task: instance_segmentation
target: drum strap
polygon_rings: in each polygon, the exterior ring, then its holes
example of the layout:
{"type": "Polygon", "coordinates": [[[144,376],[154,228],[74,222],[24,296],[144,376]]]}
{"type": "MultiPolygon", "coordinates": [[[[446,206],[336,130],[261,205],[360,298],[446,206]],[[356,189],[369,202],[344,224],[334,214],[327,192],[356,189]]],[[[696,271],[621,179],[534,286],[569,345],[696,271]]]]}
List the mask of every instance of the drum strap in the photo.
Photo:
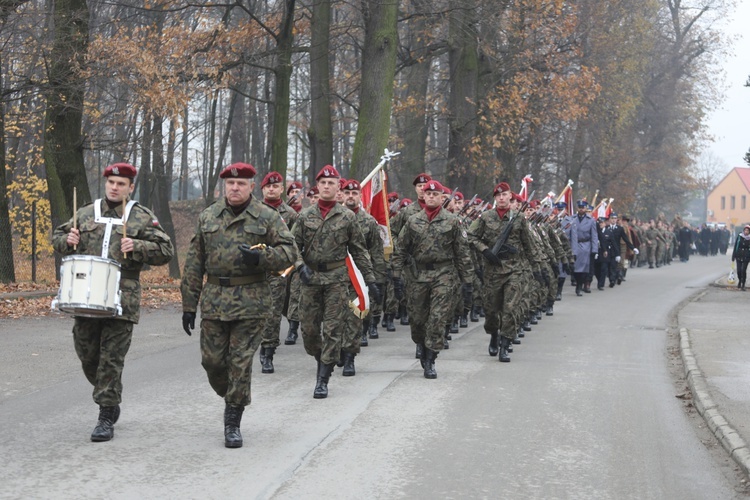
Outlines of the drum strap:
{"type": "Polygon", "coordinates": [[[94,204],[95,218],[95,222],[101,224],[106,224],[105,232],[102,247],[101,257],[108,258],[108,249],[109,249],[112,227],[118,225],[123,225],[128,219],[131,208],[138,202],[134,200],[128,201],[122,218],[118,218],[102,217],[101,210],[101,203],[102,199],[97,199],[94,204]]]}

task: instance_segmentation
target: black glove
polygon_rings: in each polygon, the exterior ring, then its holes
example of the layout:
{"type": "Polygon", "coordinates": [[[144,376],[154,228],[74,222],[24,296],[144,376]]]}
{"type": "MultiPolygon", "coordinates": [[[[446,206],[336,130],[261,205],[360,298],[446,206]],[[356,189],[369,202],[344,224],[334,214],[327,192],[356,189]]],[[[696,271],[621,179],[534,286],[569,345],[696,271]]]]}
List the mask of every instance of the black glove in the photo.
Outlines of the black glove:
{"type": "Polygon", "coordinates": [[[394,290],[394,294],[397,300],[401,300],[403,298],[405,290],[404,289],[404,282],[402,278],[398,277],[393,277],[394,290]]]}
{"type": "Polygon", "coordinates": [[[250,245],[244,244],[240,244],[239,248],[242,254],[243,261],[246,265],[253,266],[257,266],[260,260],[261,252],[259,249],[251,249],[250,245]]]}
{"type": "Polygon", "coordinates": [[[565,263],[562,266],[563,271],[567,274],[569,275],[573,274],[573,271],[570,265],[571,264],[565,263]]]}
{"type": "Polygon", "coordinates": [[[185,332],[188,336],[191,336],[191,332],[195,327],[196,312],[183,312],[182,319],[182,325],[185,332]]]}
{"type": "Polygon", "coordinates": [[[480,283],[484,283],[484,272],[482,268],[478,266],[475,269],[475,273],[480,282],[480,283]]]}
{"type": "Polygon", "coordinates": [[[379,284],[373,282],[367,285],[369,292],[370,297],[372,301],[379,304],[382,300],[382,295],[379,284]]]}
{"type": "Polygon", "coordinates": [[[312,270],[306,265],[304,264],[297,269],[301,282],[306,285],[310,284],[310,282],[313,274],[312,270]]]}
{"type": "Polygon", "coordinates": [[[500,259],[493,253],[491,249],[487,248],[488,249],[483,250],[482,254],[489,263],[498,267],[501,263],[500,259]]]}

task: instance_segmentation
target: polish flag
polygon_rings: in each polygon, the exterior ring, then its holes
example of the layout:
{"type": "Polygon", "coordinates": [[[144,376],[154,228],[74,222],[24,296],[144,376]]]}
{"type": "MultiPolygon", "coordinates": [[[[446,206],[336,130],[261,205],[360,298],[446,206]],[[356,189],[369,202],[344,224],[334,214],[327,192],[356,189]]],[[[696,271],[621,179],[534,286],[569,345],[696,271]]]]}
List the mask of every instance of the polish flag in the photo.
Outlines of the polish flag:
{"type": "Polygon", "coordinates": [[[389,218],[389,208],[387,196],[387,175],[380,164],[369,174],[361,184],[361,200],[365,211],[375,218],[379,226],[381,235],[384,245],[384,251],[386,255],[390,255],[393,251],[393,244],[391,236],[389,218]]]}
{"type": "Polygon", "coordinates": [[[523,201],[528,201],[527,198],[529,194],[529,189],[530,185],[533,181],[533,180],[530,174],[524,177],[521,182],[521,189],[519,195],[523,201]]]}
{"type": "Polygon", "coordinates": [[[369,292],[361,272],[355,264],[351,255],[348,252],[345,260],[349,276],[353,287],[357,295],[355,299],[349,303],[349,307],[351,308],[353,313],[363,320],[368,313],[370,308],[369,297],[369,292]]]}

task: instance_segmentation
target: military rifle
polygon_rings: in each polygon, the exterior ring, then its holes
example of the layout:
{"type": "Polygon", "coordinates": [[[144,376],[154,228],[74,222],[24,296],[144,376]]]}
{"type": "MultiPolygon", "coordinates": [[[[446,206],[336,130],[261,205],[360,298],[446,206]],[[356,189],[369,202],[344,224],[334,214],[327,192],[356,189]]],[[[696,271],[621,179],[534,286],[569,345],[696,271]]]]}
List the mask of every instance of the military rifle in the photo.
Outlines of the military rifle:
{"type": "Polygon", "coordinates": [[[455,196],[459,189],[457,186],[452,192],[450,196],[443,202],[442,207],[442,208],[446,208],[455,197],[455,196]]]}
{"type": "Polygon", "coordinates": [[[472,207],[478,195],[479,194],[475,194],[470,200],[469,202],[464,204],[463,208],[459,211],[458,216],[463,215],[467,213],[470,207],[471,208],[472,207]]]}
{"type": "Polygon", "coordinates": [[[509,254],[515,254],[519,251],[514,247],[507,243],[515,221],[519,215],[523,213],[528,205],[528,201],[524,201],[519,208],[519,210],[514,213],[507,223],[493,246],[492,251],[499,259],[509,254]]]}

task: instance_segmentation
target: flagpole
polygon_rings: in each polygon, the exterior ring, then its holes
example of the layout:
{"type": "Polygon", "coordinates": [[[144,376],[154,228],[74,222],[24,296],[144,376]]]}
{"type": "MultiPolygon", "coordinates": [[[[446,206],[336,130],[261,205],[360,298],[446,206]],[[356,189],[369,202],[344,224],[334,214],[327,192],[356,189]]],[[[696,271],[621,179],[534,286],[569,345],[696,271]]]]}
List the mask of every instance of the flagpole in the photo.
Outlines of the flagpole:
{"type": "Polygon", "coordinates": [[[360,184],[363,185],[372,180],[372,179],[378,171],[384,167],[386,163],[396,156],[400,154],[400,152],[392,152],[385,148],[384,153],[381,157],[381,161],[367,176],[360,184]]]}

